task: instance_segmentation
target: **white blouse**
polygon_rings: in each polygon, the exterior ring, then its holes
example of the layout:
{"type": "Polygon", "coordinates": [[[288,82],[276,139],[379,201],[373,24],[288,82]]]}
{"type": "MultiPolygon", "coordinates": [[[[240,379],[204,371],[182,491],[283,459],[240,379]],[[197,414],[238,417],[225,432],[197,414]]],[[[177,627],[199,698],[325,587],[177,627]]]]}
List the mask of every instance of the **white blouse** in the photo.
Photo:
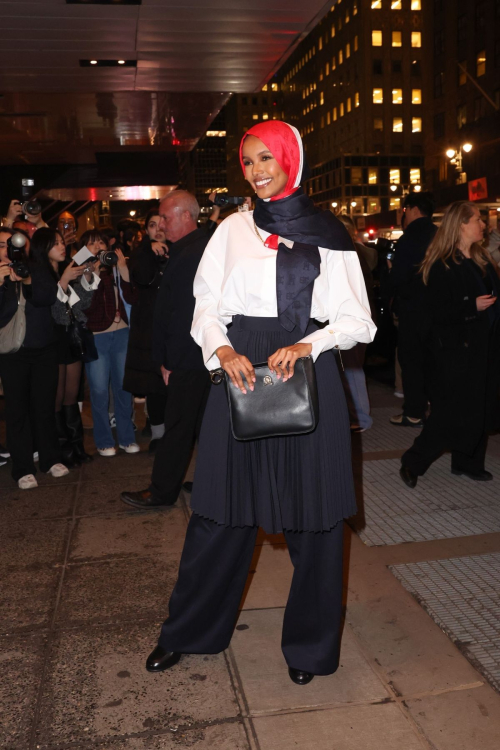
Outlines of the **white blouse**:
{"type": "MultiPolygon", "coordinates": [[[[253,211],[234,213],[224,220],[217,229],[205,250],[194,280],[195,309],[191,335],[201,348],[206,366],[210,371],[220,366],[215,352],[218,347],[231,344],[227,336],[227,326],[235,314],[260,317],[277,317],[276,282],[276,250],[265,247],[254,230],[253,211]]],[[[369,304],[361,268],[356,252],[332,251],[319,247],[321,259],[320,274],[315,280],[312,299],[311,318],[330,324],[300,339],[300,343],[311,343],[313,360],[330,348],[349,349],[359,342],[368,343],[374,339],[376,328],[371,318],[369,304]]],[[[259,228],[259,233],[264,241],[270,234],[259,228]]],[[[286,240],[288,246],[294,245],[286,240]]]]}
{"type": "MultiPolygon", "coordinates": [[[[66,294],[63,290],[58,282],[58,287],[57,296],[58,300],[64,303],[68,302],[71,308],[78,302],[80,301],[80,297],[77,294],[72,286],[68,284],[66,294]]],[[[86,291],[95,291],[100,283],[100,278],[94,271],[92,274],[92,281],[89,283],[83,274],[80,278],[80,282],[86,291]]]]}

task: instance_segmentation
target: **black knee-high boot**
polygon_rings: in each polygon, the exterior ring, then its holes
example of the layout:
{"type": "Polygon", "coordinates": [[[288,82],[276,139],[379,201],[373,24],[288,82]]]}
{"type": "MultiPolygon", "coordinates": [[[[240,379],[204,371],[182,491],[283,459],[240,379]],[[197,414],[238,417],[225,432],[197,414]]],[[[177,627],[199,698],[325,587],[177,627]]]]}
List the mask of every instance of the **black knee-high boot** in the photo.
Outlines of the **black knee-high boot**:
{"type": "Polygon", "coordinates": [[[63,405],[63,409],[66,428],[71,446],[75,456],[77,463],[88,463],[92,461],[93,457],[85,452],[83,441],[83,427],[78,403],[70,405],[63,405]]]}
{"type": "Polygon", "coordinates": [[[68,432],[66,428],[65,416],[63,411],[59,411],[55,413],[57,434],[62,460],[65,465],[69,468],[74,467],[78,462],[72,445],[70,441],[68,432]]]}

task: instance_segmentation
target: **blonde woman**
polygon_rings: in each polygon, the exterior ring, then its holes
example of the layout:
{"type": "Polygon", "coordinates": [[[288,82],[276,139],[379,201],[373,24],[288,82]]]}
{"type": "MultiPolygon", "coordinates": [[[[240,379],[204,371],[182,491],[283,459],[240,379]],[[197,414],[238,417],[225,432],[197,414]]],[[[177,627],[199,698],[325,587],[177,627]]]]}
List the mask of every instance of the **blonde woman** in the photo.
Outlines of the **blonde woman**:
{"type": "Polygon", "coordinates": [[[485,470],[485,457],[488,432],[499,426],[498,393],[500,378],[500,280],[487,252],[480,246],[485,226],[478,209],[473,203],[462,201],[450,205],[444,215],[442,223],[428,249],[422,265],[423,282],[427,285],[432,323],[429,343],[434,359],[431,407],[430,417],[411,448],[403,455],[400,476],[408,487],[413,488],[435,459],[445,450],[452,451],[451,472],[478,481],[492,480],[492,474],[485,470]]]}

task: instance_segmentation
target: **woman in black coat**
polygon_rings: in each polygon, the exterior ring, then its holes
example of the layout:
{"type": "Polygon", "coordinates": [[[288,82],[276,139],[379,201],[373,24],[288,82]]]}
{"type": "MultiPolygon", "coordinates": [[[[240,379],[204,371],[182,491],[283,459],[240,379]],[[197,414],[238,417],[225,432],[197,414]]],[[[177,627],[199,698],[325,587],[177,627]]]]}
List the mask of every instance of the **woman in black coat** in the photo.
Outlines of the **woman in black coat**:
{"type": "Polygon", "coordinates": [[[131,254],[129,263],[130,277],[136,291],[137,300],[132,306],[130,324],[130,332],[123,388],[130,393],[146,395],[148,414],[151,425],[152,437],[150,447],[151,453],[164,432],[164,417],[167,394],[167,390],[161,374],[160,364],[154,362],[152,356],[152,342],[153,320],[157,294],[162,278],[163,272],[168,262],[168,248],[166,244],[164,232],[159,228],[159,208],[153,208],[147,215],[145,225],[147,235],[142,242],[131,254]]]}
{"type": "Polygon", "coordinates": [[[487,252],[480,246],[485,226],[475,205],[464,201],[452,204],[447,210],[437,234],[428,249],[422,266],[423,280],[427,284],[432,324],[429,344],[434,360],[431,406],[431,413],[421,433],[402,458],[401,479],[412,489],[434,460],[445,450],[452,451],[451,472],[478,481],[492,480],[492,474],[485,470],[485,458],[488,432],[499,427],[500,340],[500,280],[487,252]]]}

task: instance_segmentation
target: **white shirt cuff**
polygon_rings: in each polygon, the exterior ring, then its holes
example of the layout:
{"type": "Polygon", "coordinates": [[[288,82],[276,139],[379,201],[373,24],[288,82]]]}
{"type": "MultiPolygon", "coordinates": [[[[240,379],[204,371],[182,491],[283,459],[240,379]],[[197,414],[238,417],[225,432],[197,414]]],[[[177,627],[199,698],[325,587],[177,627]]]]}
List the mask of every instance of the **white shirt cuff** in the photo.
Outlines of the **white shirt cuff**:
{"type": "Polygon", "coordinates": [[[207,369],[212,370],[220,367],[220,363],[215,351],[222,346],[232,346],[231,343],[226,335],[217,324],[207,327],[203,332],[203,342],[202,349],[204,361],[207,369]]]}
{"type": "Polygon", "coordinates": [[[78,301],[79,303],[80,299],[72,287],[68,283],[67,291],[69,294],[64,292],[59,283],[58,286],[57,296],[58,300],[64,303],[68,303],[72,308],[78,301]]]}
{"type": "Polygon", "coordinates": [[[92,274],[92,281],[88,282],[85,276],[85,274],[80,277],[80,282],[85,291],[95,291],[99,285],[101,280],[99,276],[94,272],[92,274]]]}

